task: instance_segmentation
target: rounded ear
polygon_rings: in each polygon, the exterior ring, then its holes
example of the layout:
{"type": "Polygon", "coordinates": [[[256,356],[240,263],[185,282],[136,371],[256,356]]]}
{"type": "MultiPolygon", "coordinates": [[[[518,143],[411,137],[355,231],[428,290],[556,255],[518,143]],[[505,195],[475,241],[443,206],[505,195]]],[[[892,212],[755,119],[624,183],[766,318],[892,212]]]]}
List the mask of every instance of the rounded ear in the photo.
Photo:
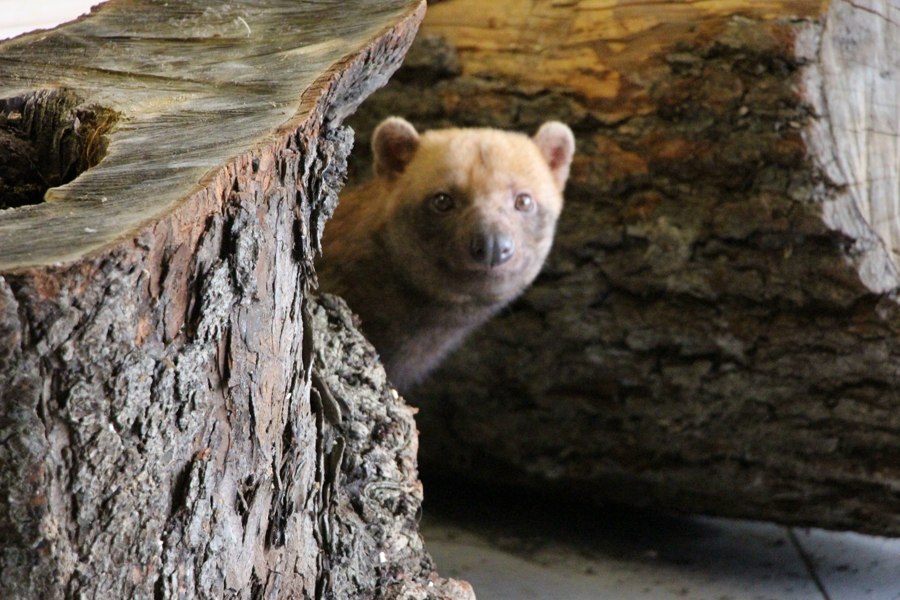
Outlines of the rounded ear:
{"type": "Polygon", "coordinates": [[[393,179],[402,173],[412,158],[419,144],[419,135],[413,126],[405,120],[399,117],[390,117],[385,120],[375,129],[372,139],[372,149],[374,157],[374,169],[377,176],[393,179]]]}
{"type": "Polygon", "coordinates": [[[560,122],[551,121],[543,124],[533,138],[548,164],[558,189],[562,192],[566,183],[575,149],[575,140],[571,129],[566,125],[560,122]]]}

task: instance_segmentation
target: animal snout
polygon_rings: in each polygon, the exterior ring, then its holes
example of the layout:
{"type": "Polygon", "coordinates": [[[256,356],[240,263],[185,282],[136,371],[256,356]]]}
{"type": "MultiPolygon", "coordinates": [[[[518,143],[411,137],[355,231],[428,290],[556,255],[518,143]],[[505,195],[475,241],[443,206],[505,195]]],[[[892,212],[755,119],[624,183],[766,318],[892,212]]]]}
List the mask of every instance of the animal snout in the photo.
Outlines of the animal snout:
{"type": "Polygon", "coordinates": [[[479,264],[491,268],[495,267],[507,262],[513,255],[515,251],[515,241],[512,236],[504,232],[479,232],[472,236],[470,244],[470,252],[473,259],[479,264]]]}

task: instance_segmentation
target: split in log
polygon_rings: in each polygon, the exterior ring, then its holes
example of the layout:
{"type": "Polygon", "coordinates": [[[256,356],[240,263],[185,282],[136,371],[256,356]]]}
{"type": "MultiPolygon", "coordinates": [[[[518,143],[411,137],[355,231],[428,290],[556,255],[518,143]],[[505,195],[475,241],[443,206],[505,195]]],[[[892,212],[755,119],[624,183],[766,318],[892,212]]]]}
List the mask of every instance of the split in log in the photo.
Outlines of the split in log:
{"type": "MultiPolygon", "coordinates": [[[[542,487],[554,486],[586,497],[673,509],[900,536],[900,320],[900,233],[900,120],[897,64],[900,7],[895,0],[647,2],[632,0],[502,3],[450,0],[433,5],[410,55],[411,68],[370,99],[351,122],[362,138],[386,114],[402,114],[421,130],[453,124],[530,130],[548,117],[565,121],[574,128],[579,145],[553,252],[534,287],[460,349],[431,383],[408,395],[418,407],[423,469],[542,487]]],[[[367,167],[350,163],[355,176],[367,167]]]]}
{"type": "Polygon", "coordinates": [[[0,139],[4,190],[19,190],[0,215],[0,598],[128,597],[143,598],[470,598],[467,585],[437,578],[415,527],[422,492],[415,473],[415,428],[409,410],[392,394],[369,346],[350,329],[347,310],[334,300],[311,301],[312,259],[343,180],[352,135],[340,121],[399,65],[425,10],[418,0],[357,0],[329,3],[272,1],[228,5],[202,0],[162,4],[148,0],[112,0],[78,22],[0,44],[0,139]]]}

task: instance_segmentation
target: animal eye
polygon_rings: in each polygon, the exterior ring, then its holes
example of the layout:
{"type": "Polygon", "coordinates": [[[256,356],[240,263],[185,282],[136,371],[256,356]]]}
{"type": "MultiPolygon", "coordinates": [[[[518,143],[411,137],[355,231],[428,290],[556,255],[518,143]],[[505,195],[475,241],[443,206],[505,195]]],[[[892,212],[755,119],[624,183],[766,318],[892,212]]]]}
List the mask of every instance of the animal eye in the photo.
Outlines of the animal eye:
{"type": "Polygon", "coordinates": [[[448,194],[444,192],[441,192],[434,195],[431,199],[431,206],[436,212],[445,213],[453,209],[455,205],[453,198],[448,194]]]}
{"type": "Polygon", "coordinates": [[[518,211],[525,212],[530,212],[534,207],[534,202],[531,196],[525,193],[521,193],[516,196],[515,203],[515,207],[518,211]]]}

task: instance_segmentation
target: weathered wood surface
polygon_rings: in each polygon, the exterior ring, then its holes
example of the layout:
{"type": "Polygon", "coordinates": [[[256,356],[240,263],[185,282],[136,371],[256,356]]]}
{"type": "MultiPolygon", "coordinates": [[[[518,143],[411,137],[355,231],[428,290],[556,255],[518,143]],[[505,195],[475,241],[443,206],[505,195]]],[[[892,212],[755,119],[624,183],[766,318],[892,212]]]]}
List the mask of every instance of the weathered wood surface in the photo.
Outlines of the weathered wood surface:
{"type": "MultiPolygon", "coordinates": [[[[101,106],[121,114],[104,161],[68,185],[50,190],[44,203],[17,211],[0,213],[0,270],[74,260],[122,239],[146,223],[176,209],[193,191],[213,185],[216,172],[229,160],[271,140],[274,131],[289,132],[307,119],[310,109],[342,62],[364,50],[390,23],[402,18],[412,3],[408,0],[358,0],[352,3],[273,0],[262,3],[215,4],[202,0],[173,2],[163,8],[150,0],[120,0],[100,5],[90,16],[48,32],[38,31],[0,44],[0,109],[4,114],[20,111],[21,99],[36,91],[65,88],[81,99],[81,107],[101,106]]],[[[327,121],[339,122],[366,96],[333,86],[327,121]]],[[[371,92],[386,82],[390,69],[378,69],[350,78],[360,92],[371,92]]]]}
{"type": "Polygon", "coordinates": [[[86,157],[84,117],[100,106],[116,113],[105,159],[36,205],[0,212],[0,598],[467,598],[468,586],[437,578],[415,528],[421,493],[415,470],[416,431],[409,410],[391,392],[369,346],[349,328],[348,312],[332,300],[311,302],[312,258],[342,183],[353,134],[340,126],[341,118],[397,68],[425,10],[417,0],[243,3],[112,1],[78,23],[0,44],[4,129],[50,151],[46,162],[67,167],[86,157]]]}
{"type": "Polygon", "coordinates": [[[321,491],[326,509],[320,514],[324,543],[323,568],[328,597],[338,599],[351,598],[394,598],[406,600],[475,600],[469,584],[438,577],[417,528],[423,497],[422,485],[417,478],[417,435],[414,410],[406,405],[390,385],[373,347],[356,330],[351,312],[342,301],[330,296],[323,296],[311,304],[316,387],[312,405],[315,411],[320,402],[323,409],[316,415],[319,431],[318,468],[323,474],[321,491]]]}
{"type": "MultiPolygon", "coordinates": [[[[392,83],[365,103],[352,122],[360,139],[386,114],[404,114],[418,129],[456,125],[489,125],[528,131],[547,118],[562,119],[574,128],[579,145],[554,250],[537,282],[517,303],[472,338],[430,384],[408,395],[419,412],[423,469],[565,490],[584,496],[682,510],[900,535],[900,350],[897,296],[900,108],[897,101],[900,6],[895,0],[648,2],[627,0],[482,4],[473,0],[446,0],[431,7],[421,35],[392,83]]],[[[351,162],[351,171],[359,175],[367,166],[351,162]]]]}

